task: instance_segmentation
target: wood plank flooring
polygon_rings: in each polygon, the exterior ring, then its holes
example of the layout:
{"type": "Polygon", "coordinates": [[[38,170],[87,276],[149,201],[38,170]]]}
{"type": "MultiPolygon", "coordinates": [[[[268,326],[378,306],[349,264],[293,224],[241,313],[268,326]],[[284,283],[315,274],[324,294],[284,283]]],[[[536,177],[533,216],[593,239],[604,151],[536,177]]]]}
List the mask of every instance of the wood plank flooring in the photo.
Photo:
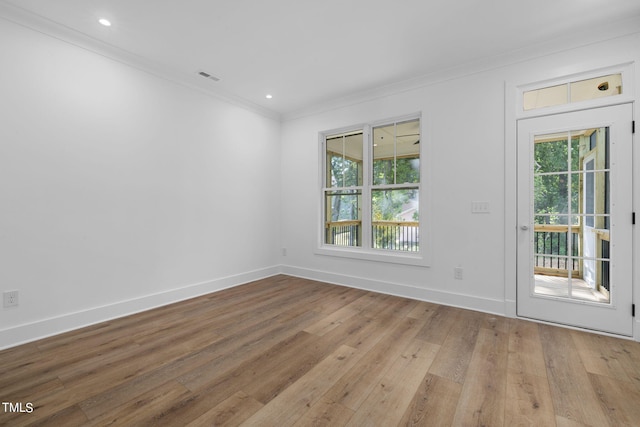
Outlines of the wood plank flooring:
{"type": "Polygon", "coordinates": [[[343,287],[286,276],[275,277],[23,345],[0,352],[0,399],[4,402],[33,404],[32,413],[9,412],[7,405],[0,406],[0,426],[107,426],[406,426],[640,426],[640,343],[343,287]]]}

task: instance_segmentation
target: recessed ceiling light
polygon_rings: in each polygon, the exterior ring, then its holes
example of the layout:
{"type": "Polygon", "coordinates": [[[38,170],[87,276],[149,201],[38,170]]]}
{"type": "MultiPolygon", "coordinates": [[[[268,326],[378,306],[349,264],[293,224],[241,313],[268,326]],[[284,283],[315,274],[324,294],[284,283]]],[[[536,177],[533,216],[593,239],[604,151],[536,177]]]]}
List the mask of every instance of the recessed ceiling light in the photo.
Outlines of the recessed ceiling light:
{"type": "Polygon", "coordinates": [[[110,21],[108,19],[104,18],[101,18],[97,21],[102,25],[108,27],[110,27],[112,25],[110,21]]]}
{"type": "Polygon", "coordinates": [[[274,97],[270,94],[267,94],[265,97],[268,99],[272,99],[274,97]]]}

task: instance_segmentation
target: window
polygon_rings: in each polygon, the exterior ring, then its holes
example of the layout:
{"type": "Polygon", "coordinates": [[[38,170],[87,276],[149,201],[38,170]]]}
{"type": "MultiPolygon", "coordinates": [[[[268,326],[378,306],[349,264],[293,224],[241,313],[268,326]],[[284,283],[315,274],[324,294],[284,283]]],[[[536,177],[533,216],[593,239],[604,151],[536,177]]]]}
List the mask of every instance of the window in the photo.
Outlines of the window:
{"type": "Polygon", "coordinates": [[[420,254],[420,204],[421,174],[420,151],[421,134],[420,117],[413,116],[405,119],[363,126],[347,131],[321,133],[323,160],[322,209],[323,213],[321,248],[343,250],[352,254],[357,253],[415,256],[420,254]]]}
{"type": "Polygon", "coordinates": [[[622,73],[616,73],[588,79],[573,81],[558,85],[544,87],[523,92],[523,108],[525,111],[530,110],[561,105],[623,94],[622,93],[622,73]]]}
{"type": "Polygon", "coordinates": [[[420,153],[419,146],[420,142],[419,121],[413,120],[373,128],[373,168],[371,192],[372,248],[405,251],[419,251],[419,211],[420,153]]]}
{"type": "Polygon", "coordinates": [[[325,243],[342,246],[362,246],[362,201],[363,179],[363,134],[361,130],[353,133],[333,135],[327,136],[325,140],[326,152],[326,187],[324,191],[326,213],[325,218],[325,243]]]}

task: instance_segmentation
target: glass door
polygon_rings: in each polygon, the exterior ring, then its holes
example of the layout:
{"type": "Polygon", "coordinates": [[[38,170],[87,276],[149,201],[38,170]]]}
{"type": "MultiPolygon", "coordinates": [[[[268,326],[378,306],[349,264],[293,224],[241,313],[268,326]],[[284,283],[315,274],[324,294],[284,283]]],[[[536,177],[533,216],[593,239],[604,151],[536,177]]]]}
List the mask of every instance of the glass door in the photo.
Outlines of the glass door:
{"type": "Polygon", "coordinates": [[[517,308],[519,316],[625,335],[632,335],[631,296],[631,253],[632,249],[631,230],[632,199],[631,130],[632,111],[630,105],[615,106],[520,120],[518,124],[518,263],[517,308]]]}

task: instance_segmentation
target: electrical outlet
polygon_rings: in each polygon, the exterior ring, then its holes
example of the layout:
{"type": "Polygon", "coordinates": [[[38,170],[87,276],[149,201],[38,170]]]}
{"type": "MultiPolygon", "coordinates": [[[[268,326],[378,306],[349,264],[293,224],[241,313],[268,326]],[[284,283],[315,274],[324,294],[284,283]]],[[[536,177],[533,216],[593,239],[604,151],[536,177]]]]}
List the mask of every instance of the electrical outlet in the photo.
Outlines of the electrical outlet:
{"type": "Polygon", "coordinates": [[[3,307],[5,308],[18,306],[19,302],[19,291],[15,290],[13,291],[7,291],[3,293],[3,307]]]}
{"type": "Polygon", "coordinates": [[[463,278],[463,269],[460,267],[455,267],[454,270],[454,278],[458,280],[462,280],[463,278]]]}

